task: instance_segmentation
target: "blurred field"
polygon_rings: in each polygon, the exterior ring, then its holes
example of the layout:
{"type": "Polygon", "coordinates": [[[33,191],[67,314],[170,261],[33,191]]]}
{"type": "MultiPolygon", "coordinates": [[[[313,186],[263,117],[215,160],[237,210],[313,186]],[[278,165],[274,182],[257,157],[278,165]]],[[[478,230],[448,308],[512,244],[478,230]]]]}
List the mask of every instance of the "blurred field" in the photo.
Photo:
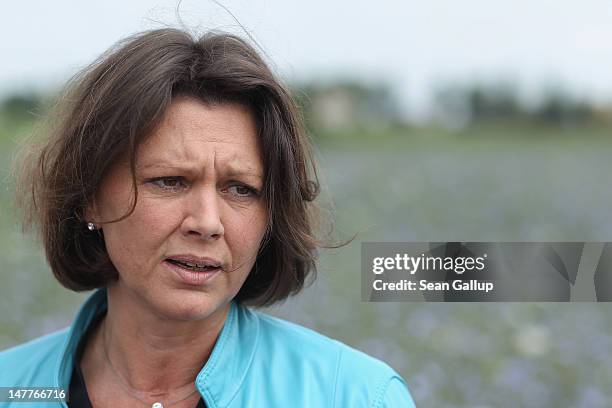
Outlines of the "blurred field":
{"type": "MultiPolygon", "coordinates": [[[[323,186],[322,202],[336,217],[336,239],[345,239],[358,232],[357,238],[345,248],[323,252],[318,279],[305,293],[275,308],[271,312],[313,328],[385,360],[405,377],[418,407],[609,407],[612,403],[612,305],[589,303],[555,304],[481,304],[363,303],[360,299],[360,241],[609,241],[612,237],[611,203],[612,143],[608,129],[582,128],[555,130],[545,128],[484,126],[456,133],[432,129],[417,129],[366,134],[350,133],[330,135],[317,143],[323,186]]],[[[9,123],[0,120],[0,166],[3,182],[0,198],[0,311],[0,349],[68,325],[84,294],[72,294],[55,283],[38,247],[20,233],[9,204],[10,192],[6,178],[15,140],[28,131],[28,125],[9,123]]]]}

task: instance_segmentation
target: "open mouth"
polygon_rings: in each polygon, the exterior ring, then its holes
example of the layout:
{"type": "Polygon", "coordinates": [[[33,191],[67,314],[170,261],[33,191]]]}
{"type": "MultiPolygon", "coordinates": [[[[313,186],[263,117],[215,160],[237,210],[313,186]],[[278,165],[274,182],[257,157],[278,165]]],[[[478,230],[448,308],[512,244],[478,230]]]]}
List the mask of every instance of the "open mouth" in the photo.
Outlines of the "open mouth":
{"type": "Polygon", "coordinates": [[[180,267],[187,270],[191,271],[200,272],[211,272],[220,269],[220,266],[209,264],[201,264],[186,262],[168,258],[166,261],[167,262],[180,267]]]}
{"type": "Polygon", "coordinates": [[[186,260],[182,259],[166,258],[163,263],[171,270],[174,271],[176,277],[184,284],[195,286],[207,285],[208,283],[222,272],[222,264],[214,260],[195,260],[198,262],[194,262],[190,259],[186,260]]]}

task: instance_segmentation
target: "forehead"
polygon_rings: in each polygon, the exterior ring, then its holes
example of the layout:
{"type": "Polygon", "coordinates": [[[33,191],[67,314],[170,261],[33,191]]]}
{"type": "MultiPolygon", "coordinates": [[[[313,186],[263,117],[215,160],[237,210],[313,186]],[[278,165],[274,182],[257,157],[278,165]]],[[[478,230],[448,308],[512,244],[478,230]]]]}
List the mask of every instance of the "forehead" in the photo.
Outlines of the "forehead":
{"type": "Polygon", "coordinates": [[[245,106],[233,103],[207,104],[193,98],[182,97],[173,100],[159,125],[141,146],[137,156],[137,166],[142,167],[157,164],[202,164],[213,157],[216,164],[250,169],[254,171],[261,171],[262,167],[261,149],[254,117],[250,109],[245,106]]]}

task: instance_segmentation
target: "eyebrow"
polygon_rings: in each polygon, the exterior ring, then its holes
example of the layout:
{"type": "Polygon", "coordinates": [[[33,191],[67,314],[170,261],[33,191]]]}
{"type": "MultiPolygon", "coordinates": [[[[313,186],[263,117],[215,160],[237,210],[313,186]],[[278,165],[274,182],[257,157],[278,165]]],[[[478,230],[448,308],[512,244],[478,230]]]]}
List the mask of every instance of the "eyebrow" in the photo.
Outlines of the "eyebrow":
{"type": "MultiPolygon", "coordinates": [[[[144,170],[152,168],[158,169],[175,170],[186,172],[192,174],[199,173],[199,171],[196,167],[192,166],[188,166],[164,163],[162,162],[160,163],[152,163],[141,165],[137,165],[136,169],[140,170],[144,170]]],[[[243,176],[254,177],[263,180],[263,175],[258,172],[253,171],[249,168],[243,168],[234,165],[230,163],[224,166],[226,176],[231,177],[243,176]]]]}

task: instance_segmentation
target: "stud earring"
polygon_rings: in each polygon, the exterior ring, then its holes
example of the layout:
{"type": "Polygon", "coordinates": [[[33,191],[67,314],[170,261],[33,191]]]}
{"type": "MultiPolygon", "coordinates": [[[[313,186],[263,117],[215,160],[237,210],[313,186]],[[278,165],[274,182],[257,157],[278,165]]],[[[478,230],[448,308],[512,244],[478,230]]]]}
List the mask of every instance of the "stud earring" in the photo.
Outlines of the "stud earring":
{"type": "Polygon", "coordinates": [[[90,231],[94,231],[96,228],[94,223],[90,222],[87,223],[87,227],[90,231]]]}

